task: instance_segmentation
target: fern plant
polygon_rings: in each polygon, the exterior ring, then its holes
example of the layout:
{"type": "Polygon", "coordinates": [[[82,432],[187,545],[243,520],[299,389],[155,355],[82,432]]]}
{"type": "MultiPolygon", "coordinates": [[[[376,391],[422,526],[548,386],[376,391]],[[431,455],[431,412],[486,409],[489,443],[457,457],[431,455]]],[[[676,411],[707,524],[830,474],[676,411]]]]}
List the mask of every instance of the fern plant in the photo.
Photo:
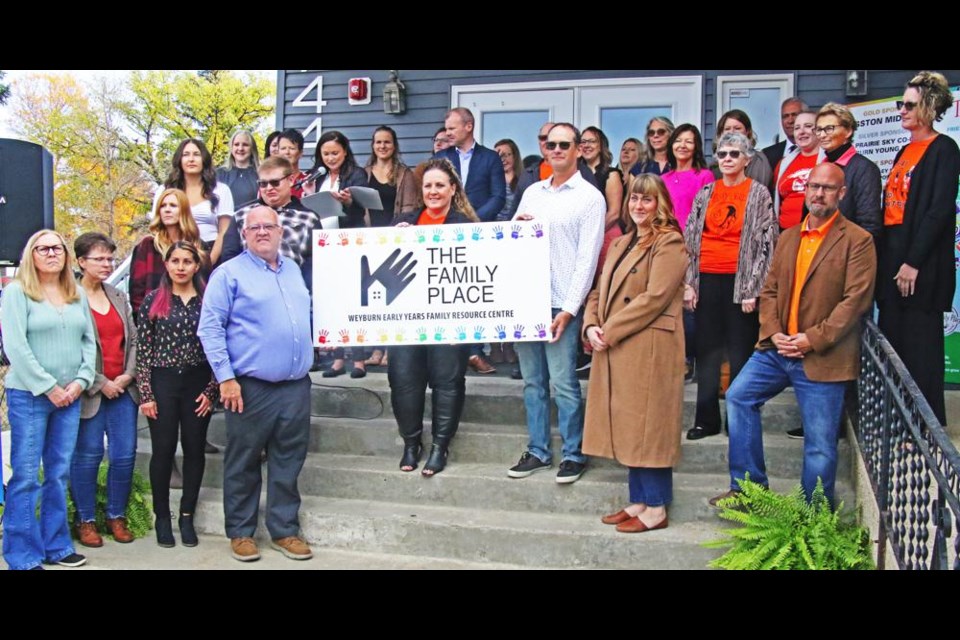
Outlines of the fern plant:
{"type": "MultiPolygon", "coordinates": [[[[125,515],[129,529],[135,538],[145,537],[151,529],[153,520],[151,504],[149,498],[151,491],[150,485],[136,468],[133,473],[133,481],[125,515]]],[[[95,504],[95,518],[98,531],[108,531],[106,526],[107,488],[108,462],[102,462],[98,470],[96,499],[95,504]]],[[[67,491],[67,504],[68,522],[74,522],[76,509],[71,492],[67,491]]]]}
{"type": "Polygon", "coordinates": [[[826,569],[872,569],[873,565],[868,550],[868,531],[857,525],[849,515],[842,514],[843,504],[832,510],[819,479],[809,504],[799,484],[788,494],[778,494],[748,479],[739,482],[741,494],[721,501],[720,517],[741,525],[726,532],[726,537],[703,544],[709,548],[730,548],[725,554],[709,563],[711,567],[729,569],[788,569],[803,570],[826,569]]]}

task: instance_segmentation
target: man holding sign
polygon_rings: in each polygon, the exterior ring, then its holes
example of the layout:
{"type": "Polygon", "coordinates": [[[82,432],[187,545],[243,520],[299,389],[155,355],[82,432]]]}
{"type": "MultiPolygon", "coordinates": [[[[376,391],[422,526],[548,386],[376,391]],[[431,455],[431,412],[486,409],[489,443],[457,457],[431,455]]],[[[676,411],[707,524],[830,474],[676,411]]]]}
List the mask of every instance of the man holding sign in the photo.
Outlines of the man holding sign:
{"type": "Polygon", "coordinates": [[[556,481],[564,485],[577,481],[584,472],[586,459],[581,450],[584,421],[580,386],[576,374],[577,349],[582,319],[582,305],[590,290],[603,238],[606,207],[603,195],[583,179],[578,170],[580,131],[571,124],[561,122],[550,129],[545,146],[553,173],[552,177],[535,184],[525,191],[517,210],[516,220],[548,220],[550,225],[550,266],[552,321],[550,342],[525,342],[516,344],[524,380],[524,398],[529,436],[528,446],[517,464],[508,471],[509,478],[523,478],[551,466],[549,389],[552,381],[555,390],[559,427],[563,442],[562,459],[556,481]]]}

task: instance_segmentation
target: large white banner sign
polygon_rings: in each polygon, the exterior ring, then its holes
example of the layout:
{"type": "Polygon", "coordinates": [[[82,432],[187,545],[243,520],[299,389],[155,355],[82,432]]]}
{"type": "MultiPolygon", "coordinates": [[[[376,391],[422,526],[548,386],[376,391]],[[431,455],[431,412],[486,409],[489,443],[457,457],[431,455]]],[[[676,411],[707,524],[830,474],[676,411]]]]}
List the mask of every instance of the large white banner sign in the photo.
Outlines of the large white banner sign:
{"type": "Polygon", "coordinates": [[[551,318],[548,227],[544,222],[520,221],[440,225],[315,231],[313,236],[314,344],[320,346],[443,344],[512,341],[536,341],[549,339],[551,318]]]}

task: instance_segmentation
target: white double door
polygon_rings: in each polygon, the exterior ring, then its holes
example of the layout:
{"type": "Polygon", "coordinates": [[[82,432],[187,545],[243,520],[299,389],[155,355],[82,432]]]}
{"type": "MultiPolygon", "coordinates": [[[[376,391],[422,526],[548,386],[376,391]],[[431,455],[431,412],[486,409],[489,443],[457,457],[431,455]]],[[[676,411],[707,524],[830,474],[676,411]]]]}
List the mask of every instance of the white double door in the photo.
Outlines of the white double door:
{"type": "Polygon", "coordinates": [[[523,156],[539,155],[537,133],[544,122],[570,122],[581,129],[590,126],[599,126],[609,138],[614,164],[618,162],[619,150],[624,140],[630,137],[645,140],[647,122],[654,116],[666,116],[676,124],[690,122],[700,127],[702,115],[702,76],[677,77],[628,78],[458,86],[452,88],[452,105],[470,108],[476,117],[475,135],[482,145],[492,148],[500,139],[512,139],[517,143],[523,156]]]}

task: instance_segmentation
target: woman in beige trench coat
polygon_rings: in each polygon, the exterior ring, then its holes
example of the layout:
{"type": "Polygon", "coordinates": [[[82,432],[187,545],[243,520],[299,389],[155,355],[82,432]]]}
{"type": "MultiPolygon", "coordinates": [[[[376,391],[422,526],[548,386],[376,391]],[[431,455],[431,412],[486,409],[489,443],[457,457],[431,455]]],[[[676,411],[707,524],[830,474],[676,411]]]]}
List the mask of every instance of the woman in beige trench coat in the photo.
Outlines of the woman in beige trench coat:
{"type": "Polygon", "coordinates": [[[683,282],[688,262],[685,246],[668,192],[660,177],[644,173],[632,183],[625,208],[626,234],[612,243],[595,290],[591,292],[586,303],[583,336],[594,352],[588,391],[583,451],[587,454],[615,459],[629,468],[630,504],[620,511],[602,518],[604,524],[615,524],[619,532],[632,533],[668,527],[666,508],[672,499],[672,469],[680,459],[684,365],[684,336],[682,318],[683,282]]]}

